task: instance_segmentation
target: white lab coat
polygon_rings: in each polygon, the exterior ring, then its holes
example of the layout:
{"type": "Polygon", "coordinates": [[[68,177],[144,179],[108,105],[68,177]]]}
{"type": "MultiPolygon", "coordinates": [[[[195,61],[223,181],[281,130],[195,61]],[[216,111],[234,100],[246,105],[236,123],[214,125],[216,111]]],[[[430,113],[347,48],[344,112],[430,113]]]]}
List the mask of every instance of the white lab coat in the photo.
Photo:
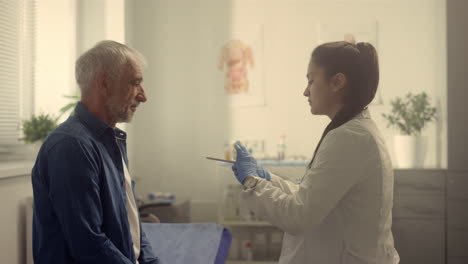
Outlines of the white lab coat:
{"type": "Polygon", "coordinates": [[[366,109],[350,121],[328,133],[322,142],[311,168],[307,169],[302,182],[298,184],[283,179],[273,174],[270,182],[260,178],[256,188],[243,190],[241,196],[248,208],[261,218],[285,231],[279,264],[390,264],[399,263],[399,256],[395,249],[391,228],[392,222],[393,192],[394,181],[391,161],[383,139],[366,109]]]}

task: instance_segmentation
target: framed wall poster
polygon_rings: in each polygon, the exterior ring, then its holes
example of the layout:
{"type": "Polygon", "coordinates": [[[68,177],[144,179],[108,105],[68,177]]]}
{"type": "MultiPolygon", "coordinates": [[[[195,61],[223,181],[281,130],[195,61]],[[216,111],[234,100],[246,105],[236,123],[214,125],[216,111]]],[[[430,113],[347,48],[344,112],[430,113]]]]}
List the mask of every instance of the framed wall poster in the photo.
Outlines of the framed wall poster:
{"type": "MultiPolygon", "coordinates": [[[[357,43],[360,42],[367,42],[372,44],[378,52],[378,21],[348,21],[344,23],[332,22],[328,22],[320,23],[318,30],[319,36],[319,44],[336,41],[345,41],[357,43]]],[[[381,95],[382,84],[379,84],[379,88],[377,89],[377,93],[374,99],[371,103],[371,105],[379,105],[383,103],[381,95]]]]}
{"type": "Polygon", "coordinates": [[[264,29],[262,25],[246,25],[243,27],[237,27],[233,26],[229,36],[216,44],[218,54],[218,65],[217,63],[218,72],[222,77],[222,82],[217,85],[215,93],[216,97],[222,97],[231,107],[242,107],[265,106],[264,71],[264,51],[263,47],[264,35],[264,29]]]}

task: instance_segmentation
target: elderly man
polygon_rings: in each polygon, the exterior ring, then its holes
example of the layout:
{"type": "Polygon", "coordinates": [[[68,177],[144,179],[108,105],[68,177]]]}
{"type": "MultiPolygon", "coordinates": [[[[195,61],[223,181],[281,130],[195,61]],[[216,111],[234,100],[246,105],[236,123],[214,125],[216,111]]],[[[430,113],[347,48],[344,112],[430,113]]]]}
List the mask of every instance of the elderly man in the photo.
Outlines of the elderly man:
{"type": "Polygon", "coordinates": [[[80,56],[76,63],[76,79],[81,91],[81,100],[77,105],[75,113],[50,134],[41,148],[32,172],[32,181],[34,196],[33,243],[33,256],[36,264],[71,263],[126,264],[155,264],[159,261],[153,254],[149,243],[141,228],[130,175],[127,168],[128,164],[126,152],[126,134],[114,126],[119,122],[130,122],[139,104],[147,100],[142,84],[143,79],[142,72],[143,57],[136,51],[122,44],[112,41],[102,41],[80,56]]]}

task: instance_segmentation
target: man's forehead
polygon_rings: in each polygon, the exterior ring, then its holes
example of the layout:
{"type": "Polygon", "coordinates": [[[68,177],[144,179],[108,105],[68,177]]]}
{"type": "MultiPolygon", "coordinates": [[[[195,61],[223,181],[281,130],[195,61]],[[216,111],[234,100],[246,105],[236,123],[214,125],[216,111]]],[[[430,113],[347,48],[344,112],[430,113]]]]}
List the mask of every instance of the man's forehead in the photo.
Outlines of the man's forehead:
{"type": "Polygon", "coordinates": [[[140,65],[132,61],[130,61],[128,62],[121,67],[122,71],[125,72],[129,73],[133,75],[142,75],[142,70],[140,65]]]}

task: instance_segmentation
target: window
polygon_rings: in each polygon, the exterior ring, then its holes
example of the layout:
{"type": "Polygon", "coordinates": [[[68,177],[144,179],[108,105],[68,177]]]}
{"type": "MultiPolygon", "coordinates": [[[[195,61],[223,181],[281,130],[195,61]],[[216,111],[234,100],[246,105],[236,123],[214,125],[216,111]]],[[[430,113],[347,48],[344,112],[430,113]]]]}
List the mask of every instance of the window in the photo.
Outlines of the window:
{"type": "Polygon", "coordinates": [[[35,59],[35,24],[36,4],[36,0],[0,0],[0,160],[2,160],[2,156],[11,155],[19,146],[23,145],[18,139],[22,137],[21,126],[21,121],[29,117],[33,112],[34,71],[35,59]]]}

